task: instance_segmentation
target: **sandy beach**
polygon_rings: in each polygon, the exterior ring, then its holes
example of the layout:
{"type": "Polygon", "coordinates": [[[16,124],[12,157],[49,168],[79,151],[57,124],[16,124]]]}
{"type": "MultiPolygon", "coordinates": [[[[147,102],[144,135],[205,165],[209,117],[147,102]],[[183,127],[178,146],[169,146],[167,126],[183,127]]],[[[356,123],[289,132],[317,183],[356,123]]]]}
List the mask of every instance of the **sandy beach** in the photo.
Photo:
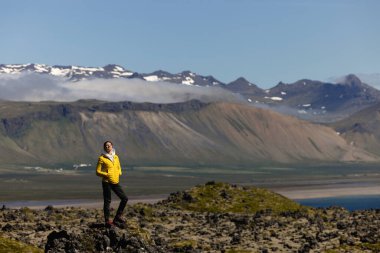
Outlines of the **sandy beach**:
{"type": "Polygon", "coordinates": [[[291,199],[309,199],[317,198],[340,197],[345,196],[376,195],[380,195],[380,186],[356,187],[343,187],[335,188],[331,186],[327,186],[325,187],[316,189],[312,187],[308,187],[297,189],[272,189],[276,192],[282,195],[291,199]]]}

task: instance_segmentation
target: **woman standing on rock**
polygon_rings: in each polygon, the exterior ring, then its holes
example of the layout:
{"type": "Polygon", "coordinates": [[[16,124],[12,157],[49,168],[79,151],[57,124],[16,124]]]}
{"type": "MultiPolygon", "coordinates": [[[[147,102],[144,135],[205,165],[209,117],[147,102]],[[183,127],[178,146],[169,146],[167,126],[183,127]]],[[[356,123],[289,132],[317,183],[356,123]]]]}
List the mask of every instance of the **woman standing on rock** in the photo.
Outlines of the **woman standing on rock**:
{"type": "Polygon", "coordinates": [[[118,157],[115,153],[115,150],[111,141],[106,141],[103,145],[104,152],[99,156],[96,171],[97,176],[103,177],[102,183],[104,203],[104,211],[105,225],[109,227],[113,225],[117,225],[124,224],[125,222],[122,217],[122,214],[127,203],[128,199],[124,192],[119,184],[119,176],[122,175],[121,167],[120,162],[118,157]],[[114,219],[110,221],[110,219],[111,189],[121,200],[114,219]]]}

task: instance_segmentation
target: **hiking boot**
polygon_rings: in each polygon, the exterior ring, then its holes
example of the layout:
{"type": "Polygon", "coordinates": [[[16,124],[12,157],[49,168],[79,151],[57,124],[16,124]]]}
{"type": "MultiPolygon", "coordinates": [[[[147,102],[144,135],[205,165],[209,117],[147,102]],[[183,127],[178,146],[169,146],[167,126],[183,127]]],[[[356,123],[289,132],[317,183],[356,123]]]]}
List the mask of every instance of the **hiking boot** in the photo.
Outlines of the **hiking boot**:
{"type": "Polygon", "coordinates": [[[126,222],[126,220],[120,216],[119,215],[115,217],[113,221],[113,223],[120,223],[125,224],[126,222]]]}
{"type": "Polygon", "coordinates": [[[115,226],[114,222],[110,220],[109,219],[106,223],[105,221],[105,226],[106,228],[110,228],[115,226]]]}
{"type": "Polygon", "coordinates": [[[116,216],[113,221],[113,224],[119,228],[124,229],[126,228],[126,220],[125,220],[121,217],[120,216],[116,216]]]}

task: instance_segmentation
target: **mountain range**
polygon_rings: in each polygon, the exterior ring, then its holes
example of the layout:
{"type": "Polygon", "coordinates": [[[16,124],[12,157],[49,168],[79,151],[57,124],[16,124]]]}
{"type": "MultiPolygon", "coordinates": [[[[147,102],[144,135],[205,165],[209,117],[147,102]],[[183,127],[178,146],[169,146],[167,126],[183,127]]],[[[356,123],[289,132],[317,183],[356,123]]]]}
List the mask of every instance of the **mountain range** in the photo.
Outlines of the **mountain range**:
{"type": "Polygon", "coordinates": [[[90,162],[100,153],[102,142],[107,139],[112,139],[130,164],[158,165],[222,165],[283,164],[322,162],[376,162],[380,159],[378,117],[380,106],[380,91],[364,83],[354,75],[348,75],[339,83],[328,83],[303,79],[291,84],[280,83],[271,89],[264,90],[243,78],[239,78],[231,83],[225,84],[210,76],[200,76],[188,70],[175,75],[164,71],[158,71],[148,74],[141,74],[127,70],[120,66],[110,65],[100,68],[93,68],[69,66],[51,66],[36,64],[24,64],[20,65],[0,65],[0,77],[25,73],[43,74],[55,77],[71,85],[84,80],[99,79],[132,79],[136,78],[150,82],[171,82],[179,85],[201,87],[209,86],[222,88],[245,98],[245,102],[238,103],[229,101],[205,102],[194,100],[172,103],[156,103],[116,102],[93,100],[81,100],[74,102],[58,102],[50,101],[36,102],[0,101],[0,158],[4,163],[37,164],[59,164],[90,162]]]}
{"type": "Polygon", "coordinates": [[[188,86],[209,87],[219,87],[242,96],[247,102],[259,107],[267,108],[281,113],[295,116],[299,118],[309,120],[315,122],[334,122],[345,118],[367,107],[374,105],[380,101],[380,91],[367,84],[363,83],[358,77],[352,74],[346,76],[342,78],[337,79],[337,83],[326,82],[304,79],[288,84],[281,82],[269,89],[263,89],[256,85],[241,77],[229,83],[224,83],[211,76],[205,76],[194,73],[190,71],[184,71],[180,73],[174,74],[161,70],[146,74],[130,71],[121,66],[112,64],[100,67],[62,66],[56,65],[52,66],[41,64],[0,64],[0,76],[6,74],[35,73],[48,75],[59,78],[67,82],[77,82],[83,80],[106,79],[140,79],[149,82],[163,82],[179,84],[188,86]]]}
{"type": "MultiPolygon", "coordinates": [[[[356,112],[380,102],[380,91],[362,82],[359,78],[351,74],[345,77],[341,82],[335,84],[303,79],[291,84],[280,83],[268,91],[268,96],[272,97],[278,97],[278,100],[273,101],[273,104],[285,106],[289,108],[295,109],[299,117],[318,122],[330,122],[340,120],[349,116],[356,112]]],[[[281,112],[281,106],[277,111],[281,112]]]]}

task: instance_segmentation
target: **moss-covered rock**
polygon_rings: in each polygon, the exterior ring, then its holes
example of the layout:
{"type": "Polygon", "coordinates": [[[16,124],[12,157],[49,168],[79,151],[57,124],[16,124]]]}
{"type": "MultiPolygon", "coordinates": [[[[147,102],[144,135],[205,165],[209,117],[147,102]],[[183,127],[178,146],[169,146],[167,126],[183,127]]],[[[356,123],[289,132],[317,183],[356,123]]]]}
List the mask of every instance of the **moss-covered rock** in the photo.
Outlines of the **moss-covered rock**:
{"type": "Polygon", "coordinates": [[[184,240],[182,241],[178,241],[169,245],[174,251],[179,252],[187,252],[191,250],[196,248],[197,244],[198,243],[194,240],[184,240]]]}
{"type": "Polygon", "coordinates": [[[361,248],[367,250],[371,250],[373,252],[380,252],[380,243],[364,243],[360,245],[361,248]]]}
{"type": "Polygon", "coordinates": [[[307,210],[307,208],[283,196],[265,189],[254,187],[252,186],[246,187],[222,183],[209,182],[204,185],[198,186],[186,191],[171,194],[167,200],[161,202],[161,204],[184,210],[219,213],[223,212],[242,213],[255,213],[261,211],[267,211],[269,210],[274,213],[300,211],[307,210]]]}
{"type": "Polygon", "coordinates": [[[25,244],[21,242],[13,240],[6,238],[0,237],[0,252],[11,252],[30,253],[41,253],[44,251],[43,250],[30,245],[25,244]]]}

